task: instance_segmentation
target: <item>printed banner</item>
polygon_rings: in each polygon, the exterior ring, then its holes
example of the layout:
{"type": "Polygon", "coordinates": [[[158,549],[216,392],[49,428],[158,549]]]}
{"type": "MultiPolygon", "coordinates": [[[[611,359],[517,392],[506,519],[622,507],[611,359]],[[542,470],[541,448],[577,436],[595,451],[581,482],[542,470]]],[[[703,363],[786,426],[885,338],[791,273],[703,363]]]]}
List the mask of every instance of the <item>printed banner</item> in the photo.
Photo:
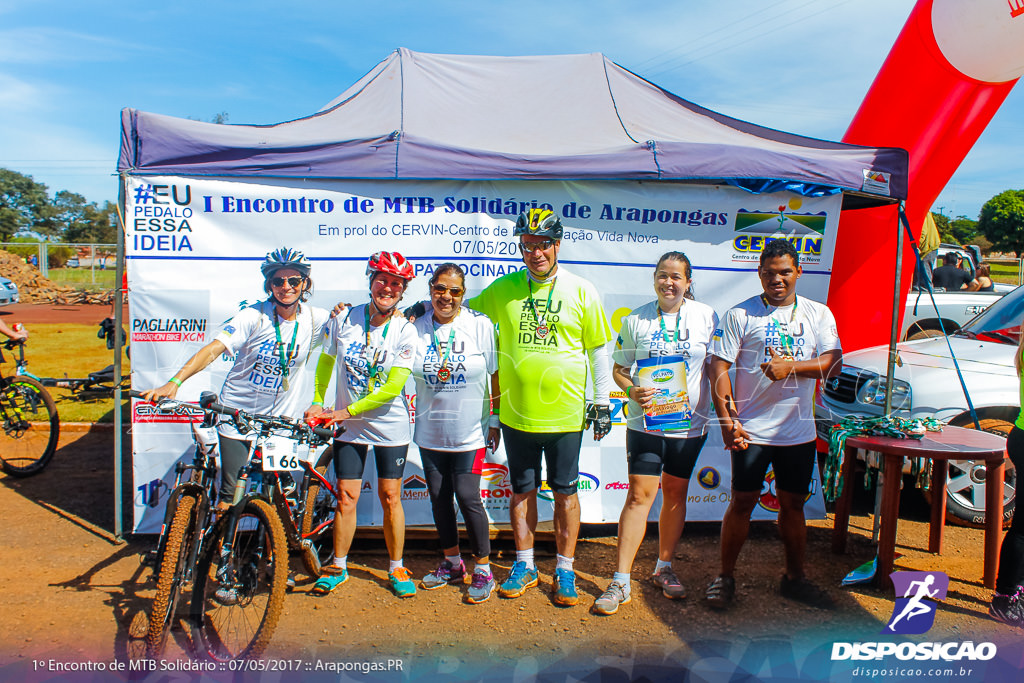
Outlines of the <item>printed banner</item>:
{"type": "MultiPolygon", "coordinates": [[[[428,297],[426,280],[438,264],[453,260],[466,270],[469,297],[497,277],[524,267],[512,232],[516,217],[525,209],[547,206],[560,215],[566,228],[559,252],[560,266],[596,284],[614,331],[630,310],[654,299],[653,266],[665,251],[685,251],[694,266],[694,296],[722,312],[762,289],[755,273],[760,252],[772,239],[787,239],[796,247],[805,270],[797,291],[813,299],[827,292],[842,197],[805,198],[785,193],[755,195],[735,188],[635,181],[525,181],[469,182],[454,181],[264,180],[128,176],[126,190],[126,230],[133,388],[144,389],[162,385],[240,309],[265,298],[259,266],[267,252],[283,245],[301,250],[312,260],[313,305],[329,309],[339,302],[362,303],[369,299],[364,265],[371,252],[397,249],[413,263],[417,277],[410,283],[403,306],[428,297]]],[[[139,532],[156,532],[162,520],[162,499],[173,483],[173,463],[191,456],[191,435],[179,419],[133,411],[134,529],[139,532]]],[[[616,521],[628,489],[622,395],[612,398],[616,429],[599,444],[586,434],[581,455],[580,500],[584,522],[616,521]]],[[[688,517],[693,520],[719,520],[729,498],[729,458],[717,430],[712,430],[691,484],[688,517]]],[[[503,451],[490,455],[480,486],[492,521],[507,522],[510,490],[503,451]]],[[[402,484],[409,524],[432,524],[423,474],[413,445],[402,484]]],[[[184,384],[178,397],[194,401],[203,390],[219,391],[231,359],[224,357],[184,384]]],[[[381,524],[372,464],[368,466],[358,508],[359,524],[381,524]]],[[[773,517],[771,472],[763,490],[766,503],[754,518],[773,517]]],[[[825,515],[817,483],[806,513],[811,519],[825,515]]],[[[539,492],[541,518],[551,516],[550,490],[539,492]]],[[[415,402],[411,381],[405,392],[415,402]]]]}

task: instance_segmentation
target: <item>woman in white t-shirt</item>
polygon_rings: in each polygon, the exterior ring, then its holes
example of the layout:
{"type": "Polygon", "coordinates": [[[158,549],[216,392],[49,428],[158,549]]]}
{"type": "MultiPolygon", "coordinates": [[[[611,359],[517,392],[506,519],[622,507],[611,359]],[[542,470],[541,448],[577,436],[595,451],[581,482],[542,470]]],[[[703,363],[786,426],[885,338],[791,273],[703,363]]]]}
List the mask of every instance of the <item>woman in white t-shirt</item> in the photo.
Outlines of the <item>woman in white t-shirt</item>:
{"type": "Polygon", "coordinates": [[[706,425],[710,402],[710,389],[705,371],[707,350],[719,318],[710,307],[692,299],[692,271],[689,259],[682,252],[668,252],[659,259],[654,274],[654,288],[658,299],[635,309],[623,320],[613,357],[613,379],[627,395],[627,457],[629,477],[629,492],[619,519],[617,569],[607,590],[594,602],[593,613],[609,616],[630,600],[630,575],[635,555],[644,537],[648,514],[661,485],[662,506],[659,518],[659,557],[652,579],[668,599],[681,599],[687,593],[670,565],[685,523],[687,489],[695,464],[706,439],[706,425]]]}
{"type": "MultiPolygon", "coordinates": [[[[223,354],[235,357],[219,396],[220,403],[249,412],[300,418],[307,403],[311,387],[305,368],[313,348],[321,344],[328,311],[304,304],[312,292],[311,267],[307,258],[297,250],[281,248],[268,253],[261,267],[268,299],[243,309],[227,322],[213,340],[202,348],[163,386],[142,393],[147,400],[157,401],[164,397],[173,399],[182,383],[204,369],[223,354]]],[[[218,425],[222,480],[217,508],[222,511],[229,507],[239,470],[247,459],[251,438],[240,435],[231,421],[225,420],[218,425]]]]}
{"type": "Polygon", "coordinates": [[[410,572],[403,564],[405,518],[401,498],[401,485],[410,437],[409,409],[403,389],[412,369],[415,346],[415,332],[411,323],[394,312],[414,274],[413,266],[399,253],[382,251],[370,256],[366,271],[369,280],[370,302],[345,309],[328,323],[325,332],[324,351],[317,366],[314,402],[306,416],[324,424],[340,423],[344,430],[333,443],[334,465],[339,492],[333,528],[334,559],[310,591],[315,595],[326,595],[348,580],[347,557],[356,529],[356,512],[367,455],[372,445],[377,474],[378,494],[383,510],[383,528],[390,559],[389,578],[392,589],[400,597],[412,597],[417,591],[410,572]],[[336,399],[333,411],[323,411],[324,395],[335,367],[336,399]]]}
{"type": "Polygon", "coordinates": [[[461,306],[465,291],[465,272],[456,263],[443,263],[435,269],[429,282],[431,311],[415,321],[417,340],[413,374],[416,382],[415,441],[418,447],[427,481],[434,519],[444,556],[436,569],[423,578],[421,585],[428,590],[465,582],[467,572],[461,556],[456,515],[454,505],[456,498],[463,515],[476,563],[464,601],[475,604],[488,600],[495,585],[489,563],[490,546],[488,520],[480,494],[481,473],[487,448],[495,449],[499,443],[497,363],[494,325],[487,316],[461,306]]]}

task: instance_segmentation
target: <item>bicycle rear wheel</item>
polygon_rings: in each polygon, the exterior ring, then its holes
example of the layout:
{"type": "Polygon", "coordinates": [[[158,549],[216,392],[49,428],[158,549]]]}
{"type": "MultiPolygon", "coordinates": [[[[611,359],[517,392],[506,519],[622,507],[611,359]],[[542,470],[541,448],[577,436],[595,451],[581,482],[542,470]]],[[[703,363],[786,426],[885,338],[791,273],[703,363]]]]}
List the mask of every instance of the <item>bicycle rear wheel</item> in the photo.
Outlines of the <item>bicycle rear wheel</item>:
{"type": "Polygon", "coordinates": [[[17,477],[27,477],[40,472],[47,464],[55,453],[59,437],[60,422],[56,407],[51,396],[39,382],[29,377],[15,376],[0,379],[0,417],[2,421],[2,431],[0,435],[0,467],[7,474],[17,477]]]}
{"type": "MultiPolygon", "coordinates": [[[[310,541],[313,545],[312,551],[316,553],[321,564],[327,561],[333,550],[333,539],[331,534],[336,507],[334,496],[316,478],[311,478],[306,492],[304,509],[301,521],[300,532],[301,539],[310,541]]],[[[333,463],[330,457],[330,448],[316,467],[316,471],[330,481],[333,476],[333,463]]],[[[319,576],[319,571],[304,553],[303,562],[310,576],[319,576]]]]}
{"type": "Polygon", "coordinates": [[[157,587],[149,618],[149,624],[146,636],[146,649],[148,658],[157,659],[162,654],[172,625],[183,586],[186,566],[193,542],[197,535],[195,512],[197,508],[198,498],[193,494],[185,494],[179,500],[167,533],[166,541],[157,571],[157,587]]]}
{"type": "Polygon", "coordinates": [[[219,521],[210,542],[206,543],[196,570],[191,607],[193,642],[200,655],[217,662],[259,657],[269,643],[283,607],[288,569],[288,547],[282,523],[273,508],[263,499],[249,499],[238,516],[237,528],[232,539],[227,538],[229,513],[219,521]],[[232,542],[230,551],[225,557],[222,550],[228,540],[232,542]]]}

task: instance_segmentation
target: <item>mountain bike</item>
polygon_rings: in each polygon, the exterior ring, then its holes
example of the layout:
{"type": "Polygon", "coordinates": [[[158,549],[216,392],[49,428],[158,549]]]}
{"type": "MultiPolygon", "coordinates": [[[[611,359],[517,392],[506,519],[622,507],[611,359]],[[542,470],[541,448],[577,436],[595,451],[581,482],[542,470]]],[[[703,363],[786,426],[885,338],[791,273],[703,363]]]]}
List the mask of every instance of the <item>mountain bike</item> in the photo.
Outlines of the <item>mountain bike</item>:
{"type": "Polygon", "coordinates": [[[307,460],[308,452],[329,443],[335,434],[329,429],[312,427],[297,419],[249,413],[212,402],[205,408],[229,417],[241,434],[251,436],[248,460],[241,468],[230,508],[216,523],[202,545],[195,572],[190,611],[190,623],[195,648],[201,656],[218,662],[258,657],[268,645],[280,615],[287,584],[289,550],[300,554],[309,575],[319,577],[321,567],[315,533],[303,534],[303,528],[317,529],[316,511],[305,507],[310,482],[316,479],[319,489],[332,486],[307,460]],[[302,482],[297,486],[289,472],[303,470],[302,482]]]}
{"type": "MultiPolygon", "coordinates": [[[[7,474],[17,477],[27,477],[42,471],[55,453],[59,438],[60,422],[56,406],[51,396],[42,384],[34,378],[16,375],[0,377],[0,419],[2,426],[0,437],[0,467],[7,474]]],[[[2,346],[11,351],[17,348],[20,359],[24,362],[24,340],[9,340],[2,346]]],[[[5,360],[0,351],[0,363],[5,360]]]]}
{"type": "MultiPolygon", "coordinates": [[[[213,511],[217,498],[217,439],[213,427],[216,414],[203,408],[217,398],[213,393],[204,392],[198,404],[166,399],[158,403],[154,409],[160,412],[181,413],[191,415],[202,409],[202,423],[192,423],[192,433],[194,444],[192,462],[178,462],[175,467],[175,485],[169,497],[156,549],[142,556],[142,563],[154,568],[157,586],[150,612],[146,637],[146,653],[149,658],[156,659],[162,654],[184,589],[193,580],[193,572],[202,543],[215,518],[213,511]]],[[[141,392],[131,391],[130,396],[141,399],[141,392]]]]}

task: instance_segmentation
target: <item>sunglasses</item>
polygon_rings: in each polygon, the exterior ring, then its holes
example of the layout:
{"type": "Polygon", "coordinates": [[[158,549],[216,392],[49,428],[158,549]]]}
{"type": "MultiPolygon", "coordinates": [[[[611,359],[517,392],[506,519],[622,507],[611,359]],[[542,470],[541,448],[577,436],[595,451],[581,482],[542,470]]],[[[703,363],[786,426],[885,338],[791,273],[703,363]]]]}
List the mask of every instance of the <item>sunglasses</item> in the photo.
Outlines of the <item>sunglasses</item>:
{"type": "Polygon", "coordinates": [[[276,277],[271,278],[270,283],[272,287],[278,288],[283,287],[287,283],[289,287],[296,288],[303,284],[304,278],[300,276],[291,276],[286,278],[276,277]]]}
{"type": "Polygon", "coordinates": [[[545,251],[551,248],[556,243],[552,240],[542,240],[544,241],[534,242],[529,244],[525,243],[519,243],[519,249],[525,255],[537,250],[545,251]]]}
{"type": "Polygon", "coordinates": [[[435,294],[442,295],[447,292],[451,294],[452,297],[459,297],[463,295],[466,289],[462,287],[451,287],[441,284],[436,284],[432,286],[432,290],[435,294]]]}

